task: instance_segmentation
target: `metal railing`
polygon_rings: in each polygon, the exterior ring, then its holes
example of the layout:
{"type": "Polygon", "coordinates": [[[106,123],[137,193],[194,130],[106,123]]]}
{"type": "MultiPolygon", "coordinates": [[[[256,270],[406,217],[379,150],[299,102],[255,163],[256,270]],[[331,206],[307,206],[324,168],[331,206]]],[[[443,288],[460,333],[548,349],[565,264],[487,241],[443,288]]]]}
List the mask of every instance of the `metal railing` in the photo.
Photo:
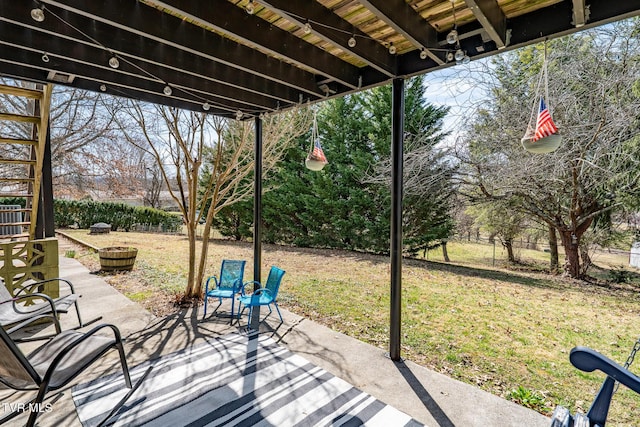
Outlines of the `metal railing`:
{"type": "Polygon", "coordinates": [[[22,226],[18,224],[23,222],[23,213],[20,205],[2,205],[0,208],[0,237],[18,235],[22,233],[22,226]]]}

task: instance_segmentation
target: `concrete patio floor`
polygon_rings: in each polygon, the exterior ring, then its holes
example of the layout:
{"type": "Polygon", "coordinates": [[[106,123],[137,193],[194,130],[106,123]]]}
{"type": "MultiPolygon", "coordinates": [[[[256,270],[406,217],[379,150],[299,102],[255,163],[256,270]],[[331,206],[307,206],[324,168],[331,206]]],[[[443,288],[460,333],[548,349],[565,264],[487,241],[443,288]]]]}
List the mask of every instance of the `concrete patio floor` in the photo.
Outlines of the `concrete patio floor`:
{"type": "MultiPolygon", "coordinates": [[[[283,310],[284,323],[280,324],[275,311],[261,327],[261,333],[268,334],[283,346],[386,403],[390,404],[430,427],[476,426],[505,427],[510,426],[549,427],[550,419],[530,410],[466,384],[429,370],[408,361],[397,363],[386,357],[384,351],[283,310]]],[[[83,320],[87,321],[102,315],[101,323],[112,323],[118,326],[126,340],[125,348],[130,367],[152,358],[186,348],[231,332],[244,331],[235,324],[230,327],[228,318],[213,316],[202,322],[202,310],[184,310],[166,317],[158,318],[125,297],[99,277],[92,274],[76,260],[60,257],[60,274],[73,282],[78,293],[82,295],[79,302],[83,320]]],[[[70,392],[71,385],[58,393],[51,393],[52,412],[39,415],[38,426],[80,426],[70,392]]],[[[90,380],[106,374],[120,371],[117,353],[112,351],[82,374],[73,384],[90,380]]],[[[26,403],[32,394],[0,391],[1,417],[10,403],[26,403]]],[[[61,318],[63,329],[74,327],[78,323],[75,314],[71,312],[61,318]]],[[[9,426],[24,426],[27,418],[22,415],[5,424],[9,426]]],[[[43,342],[19,344],[26,353],[43,342]]],[[[54,327],[48,326],[38,334],[52,333],[54,327]]],[[[95,324],[83,328],[89,330],[95,324]]]]}

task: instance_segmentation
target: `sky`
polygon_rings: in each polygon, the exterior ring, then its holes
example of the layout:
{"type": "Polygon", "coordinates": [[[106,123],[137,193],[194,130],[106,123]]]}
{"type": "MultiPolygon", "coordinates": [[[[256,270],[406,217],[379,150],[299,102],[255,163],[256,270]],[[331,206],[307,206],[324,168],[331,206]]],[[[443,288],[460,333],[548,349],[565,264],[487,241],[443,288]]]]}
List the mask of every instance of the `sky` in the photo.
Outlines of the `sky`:
{"type": "Polygon", "coordinates": [[[445,146],[454,143],[460,133],[464,131],[465,120],[471,118],[476,110],[489,97],[485,85],[481,84],[488,76],[489,60],[485,58],[465,64],[456,65],[446,69],[435,71],[426,75],[425,82],[427,86],[424,94],[426,101],[436,106],[446,106],[450,108],[449,114],[444,119],[444,131],[451,134],[445,139],[445,146]]]}

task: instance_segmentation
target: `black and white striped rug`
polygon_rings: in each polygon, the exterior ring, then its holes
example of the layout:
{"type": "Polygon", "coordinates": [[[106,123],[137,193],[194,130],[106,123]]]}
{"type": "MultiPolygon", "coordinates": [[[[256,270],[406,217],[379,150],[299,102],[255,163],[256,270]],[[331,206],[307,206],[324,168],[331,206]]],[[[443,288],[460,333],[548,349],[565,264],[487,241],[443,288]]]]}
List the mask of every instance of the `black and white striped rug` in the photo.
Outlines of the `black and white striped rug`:
{"type": "MultiPolygon", "coordinates": [[[[131,369],[132,382],[143,375],[149,365],[154,366],[149,376],[112,419],[109,425],[128,426],[269,426],[410,426],[422,425],[406,414],[374,398],[277,344],[266,336],[231,334],[209,342],[146,362],[131,369]]],[[[94,426],[100,423],[127,391],[121,374],[115,374],[73,387],[72,392],[78,416],[84,427],[94,426]]]]}

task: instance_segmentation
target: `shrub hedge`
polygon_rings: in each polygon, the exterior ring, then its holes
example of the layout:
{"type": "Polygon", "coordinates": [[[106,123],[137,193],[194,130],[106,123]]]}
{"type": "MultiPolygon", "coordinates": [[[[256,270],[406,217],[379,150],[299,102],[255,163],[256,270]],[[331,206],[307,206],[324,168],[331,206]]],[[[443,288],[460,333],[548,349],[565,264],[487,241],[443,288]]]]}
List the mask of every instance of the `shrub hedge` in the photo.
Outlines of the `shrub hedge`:
{"type": "MultiPolygon", "coordinates": [[[[101,222],[111,224],[113,230],[119,230],[129,231],[139,224],[159,226],[165,231],[174,232],[178,230],[182,223],[182,217],[160,210],[147,207],[134,207],[123,203],[99,202],[88,200],[79,200],[79,201],[56,199],[54,203],[54,220],[57,227],[66,228],[76,226],[87,230],[93,224],[101,222]]],[[[25,206],[25,200],[21,198],[1,198],[0,205],[18,205],[25,206]]]]}

